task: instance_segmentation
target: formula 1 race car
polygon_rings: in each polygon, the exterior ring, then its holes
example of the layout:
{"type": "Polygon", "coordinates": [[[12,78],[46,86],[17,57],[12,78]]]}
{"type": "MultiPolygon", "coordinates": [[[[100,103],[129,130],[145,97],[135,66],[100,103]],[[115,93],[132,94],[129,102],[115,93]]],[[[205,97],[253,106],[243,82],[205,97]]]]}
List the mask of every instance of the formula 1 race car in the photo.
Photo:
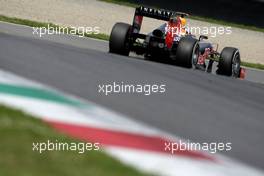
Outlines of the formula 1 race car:
{"type": "Polygon", "coordinates": [[[188,68],[195,68],[212,73],[212,67],[214,62],[218,62],[218,68],[216,72],[218,74],[236,77],[240,77],[241,71],[240,62],[241,64],[239,49],[232,47],[225,47],[220,54],[217,50],[219,46],[214,47],[212,43],[206,42],[207,36],[202,35],[197,38],[186,30],[185,25],[186,21],[185,17],[189,15],[181,12],[176,12],[165,10],[156,9],[140,6],[135,9],[134,19],[132,25],[125,23],[116,23],[112,29],[109,42],[109,52],[112,53],[128,56],[130,52],[134,52],[139,55],[144,55],[145,58],[158,59],[166,59],[171,61],[177,65],[188,68]],[[155,29],[151,32],[147,34],[141,34],[140,31],[144,15],[146,17],[166,21],[167,23],[155,29]]]}

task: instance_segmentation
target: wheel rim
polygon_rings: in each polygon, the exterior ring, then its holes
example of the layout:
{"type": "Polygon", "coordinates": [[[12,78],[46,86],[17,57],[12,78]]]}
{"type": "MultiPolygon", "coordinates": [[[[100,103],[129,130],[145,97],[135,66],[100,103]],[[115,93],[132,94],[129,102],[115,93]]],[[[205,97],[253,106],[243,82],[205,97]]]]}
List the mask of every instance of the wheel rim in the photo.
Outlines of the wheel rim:
{"type": "Polygon", "coordinates": [[[194,49],[193,55],[192,58],[192,64],[195,66],[198,62],[199,52],[199,48],[197,44],[194,49]]]}
{"type": "Polygon", "coordinates": [[[239,76],[240,68],[240,57],[238,52],[236,52],[233,58],[232,63],[232,74],[234,77],[238,77],[239,76]]]}

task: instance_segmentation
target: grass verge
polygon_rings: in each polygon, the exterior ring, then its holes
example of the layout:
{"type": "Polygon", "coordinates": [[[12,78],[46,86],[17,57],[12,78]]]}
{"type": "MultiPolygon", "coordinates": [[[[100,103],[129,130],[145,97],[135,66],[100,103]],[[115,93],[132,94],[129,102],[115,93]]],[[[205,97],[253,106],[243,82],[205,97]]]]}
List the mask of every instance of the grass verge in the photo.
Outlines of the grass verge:
{"type": "Polygon", "coordinates": [[[246,62],[242,61],[241,65],[244,66],[257,69],[264,70],[264,65],[259,63],[254,63],[246,62]]]}
{"type": "MultiPolygon", "coordinates": [[[[32,27],[45,27],[47,28],[48,26],[55,27],[59,27],[59,26],[52,23],[48,23],[38,22],[30,20],[25,19],[21,19],[13,17],[9,17],[1,15],[0,16],[0,21],[1,21],[18,24],[24,25],[32,27]]],[[[85,37],[96,38],[96,39],[107,40],[105,41],[109,40],[109,35],[100,33],[101,34],[87,34],[88,33],[84,34],[85,37]]],[[[264,70],[264,65],[259,63],[242,62],[242,65],[245,66],[253,68],[260,69],[264,70]]],[[[116,1],[114,0],[103,0],[106,1],[116,1]]],[[[69,28],[70,29],[69,32],[70,34],[71,29],[69,28]]],[[[120,2],[119,0],[118,2],[120,2]]]]}
{"type": "Polygon", "coordinates": [[[139,6],[139,5],[132,2],[130,2],[127,0],[99,0],[101,1],[109,3],[112,3],[125,6],[133,7],[134,8],[139,6]]]}
{"type": "Polygon", "coordinates": [[[19,111],[0,105],[0,137],[1,141],[0,150],[0,175],[11,176],[22,175],[20,176],[33,175],[44,176],[48,175],[67,176],[89,175],[102,176],[142,176],[145,175],[129,167],[124,165],[115,159],[110,157],[101,151],[88,151],[83,154],[80,154],[76,151],[47,151],[41,154],[35,151],[32,151],[32,142],[46,142],[47,140],[71,143],[72,142],[80,142],[57,132],[51,128],[45,123],[38,119],[19,111]]]}
{"type": "MultiPolygon", "coordinates": [[[[253,26],[239,24],[225,21],[221,20],[217,20],[212,18],[197,16],[192,16],[188,17],[188,18],[201,21],[223,25],[227,26],[236,27],[238,28],[251,30],[260,32],[264,32],[264,28],[260,28],[253,26]]],[[[132,7],[134,8],[139,6],[139,5],[129,1],[130,0],[99,0],[101,1],[109,3],[113,3],[115,4],[127,6],[132,7]]]]}
{"type": "MultiPolygon", "coordinates": [[[[17,18],[13,17],[9,17],[2,15],[0,15],[0,21],[2,21],[12,23],[24,25],[32,27],[43,27],[47,28],[50,27],[59,28],[63,28],[60,26],[52,23],[48,23],[40,22],[24,19],[17,18]]],[[[85,38],[86,37],[95,38],[104,40],[108,40],[109,38],[109,36],[105,34],[100,33],[98,34],[92,34],[84,33],[85,38]]],[[[67,27],[63,27],[65,29],[60,31],[66,32],[68,34],[74,33],[75,32],[73,28],[67,27]]],[[[80,36],[84,34],[78,33],[75,33],[80,36]]]]}

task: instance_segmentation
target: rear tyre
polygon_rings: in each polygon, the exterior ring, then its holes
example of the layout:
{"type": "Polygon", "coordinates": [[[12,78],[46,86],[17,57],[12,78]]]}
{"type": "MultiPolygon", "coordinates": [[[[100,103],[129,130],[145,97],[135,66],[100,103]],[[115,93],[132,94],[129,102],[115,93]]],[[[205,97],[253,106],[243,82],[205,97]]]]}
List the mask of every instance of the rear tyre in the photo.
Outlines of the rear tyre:
{"type": "Polygon", "coordinates": [[[193,64],[198,60],[199,53],[199,49],[198,40],[191,37],[184,37],[180,39],[177,49],[176,54],[176,61],[178,65],[188,68],[192,68],[193,64]]]}
{"type": "Polygon", "coordinates": [[[229,47],[225,47],[222,51],[220,55],[220,58],[218,66],[217,74],[224,75],[228,76],[239,77],[240,71],[240,63],[241,63],[239,50],[237,48],[229,47]]]}
{"type": "Polygon", "coordinates": [[[128,56],[130,51],[129,37],[131,29],[132,28],[131,25],[124,23],[116,23],[113,27],[110,35],[109,44],[109,51],[110,53],[114,53],[122,55],[128,56]]]}

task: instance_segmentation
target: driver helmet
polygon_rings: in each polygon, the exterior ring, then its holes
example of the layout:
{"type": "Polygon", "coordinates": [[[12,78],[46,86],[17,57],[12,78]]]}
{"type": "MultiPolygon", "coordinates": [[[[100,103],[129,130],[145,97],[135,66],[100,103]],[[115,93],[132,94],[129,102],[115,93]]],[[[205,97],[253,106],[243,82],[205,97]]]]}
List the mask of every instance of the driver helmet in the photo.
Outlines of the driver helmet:
{"type": "Polygon", "coordinates": [[[180,17],[181,24],[181,28],[185,28],[186,26],[186,19],[184,17],[180,17]]]}

